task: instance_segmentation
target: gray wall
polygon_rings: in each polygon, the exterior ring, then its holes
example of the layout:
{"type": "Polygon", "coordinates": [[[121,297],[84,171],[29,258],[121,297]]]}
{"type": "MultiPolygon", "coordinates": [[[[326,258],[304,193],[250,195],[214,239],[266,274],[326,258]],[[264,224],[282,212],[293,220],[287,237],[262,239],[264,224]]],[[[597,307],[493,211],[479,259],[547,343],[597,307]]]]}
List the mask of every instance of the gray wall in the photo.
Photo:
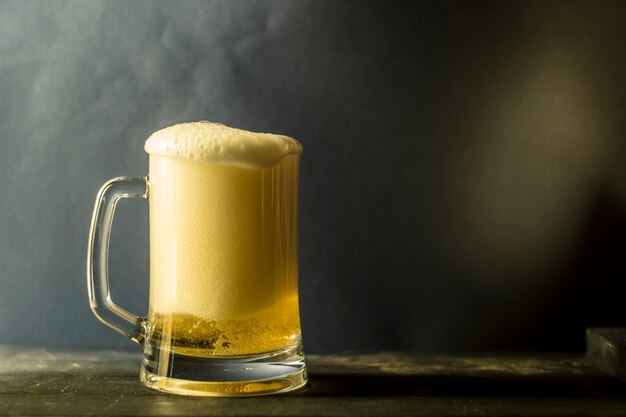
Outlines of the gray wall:
{"type": "MultiPolygon", "coordinates": [[[[87,234],[93,201],[100,185],[111,176],[147,174],[147,159],[142,146],[149,133],[178,121],[209,119],[252,130],[284,133],[300,139],[304,146],[301,195],[301,295],[305,345],[308,351],[394,349],[441,350],[506,349],[580,349],[587,325],[626,325],[625,293],[626,211],[626,23],[624,2],[476,2],[182,1],[4,1],[0,8],[0,343],[57,346],[131,346],[130,342],[97,322],[87,306],[85,268],[87,234]]],[[[148,216],[145,201],[124,201],[113,228],[111,271],[114,299],[134,312],[146,312],[148,284],[148,216]]]]}

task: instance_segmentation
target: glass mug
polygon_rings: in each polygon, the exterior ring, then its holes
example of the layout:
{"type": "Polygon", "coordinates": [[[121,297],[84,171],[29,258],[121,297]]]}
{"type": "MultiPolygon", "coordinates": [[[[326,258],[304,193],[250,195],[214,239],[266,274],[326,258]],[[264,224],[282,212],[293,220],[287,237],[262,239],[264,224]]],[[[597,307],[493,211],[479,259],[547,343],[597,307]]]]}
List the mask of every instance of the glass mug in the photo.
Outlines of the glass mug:
{"type": "Polygon", "coordinates": [[[143,362],[139,378],[148,387],[169,393],[204,396],[238,396],[261,395],[291,391],[306,385],[307,378],[300,331],[297,279],[297,197],[301,144],[285,136],[252,133],[209,122],[182,123],[159,131],[149,137],[145,147],[149,155],[149,177],[119,177],[105,183],[97,196],[90,231],[87,266],[88,286],[91,309],[100,321],[143,346],[143,362]],[[150,294],[148,317],[140,317],[115,304],[110,297],[108,278],[108,256],[111,225],[116,205],[120,198],[148,198],[150,223],[150,294]]]}

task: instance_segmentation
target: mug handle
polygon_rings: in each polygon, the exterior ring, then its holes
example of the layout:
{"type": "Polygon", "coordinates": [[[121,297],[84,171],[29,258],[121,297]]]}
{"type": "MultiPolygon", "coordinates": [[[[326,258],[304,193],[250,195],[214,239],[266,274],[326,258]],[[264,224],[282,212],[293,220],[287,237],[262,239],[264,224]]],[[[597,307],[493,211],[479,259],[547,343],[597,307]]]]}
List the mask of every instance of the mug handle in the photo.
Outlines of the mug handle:
{"type": "Polygon", "coordinates": [[[132,313],[117,305],[112,301],[109,288],[108,261],[110,235],[113,216],[118,201],[122,198],[148,198],[148,186],[147,177],[117,177],[106,182],[101,188],[97,196],[90,228],[87,257],[87,281],[90,306],[94,314],[101,322],[138,343],[143,344],[145,332],[145,319],[132,313]]]}

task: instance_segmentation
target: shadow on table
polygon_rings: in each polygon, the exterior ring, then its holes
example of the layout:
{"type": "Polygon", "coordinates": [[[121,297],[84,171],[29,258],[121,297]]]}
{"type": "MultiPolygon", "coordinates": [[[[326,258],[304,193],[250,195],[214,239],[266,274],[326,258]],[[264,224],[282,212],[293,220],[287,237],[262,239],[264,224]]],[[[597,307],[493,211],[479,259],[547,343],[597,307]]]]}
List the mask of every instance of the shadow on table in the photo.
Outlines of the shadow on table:
{"type": "Polygon", "coordinates": [[[594,377],[557,377],[525,376],[521,377],[453,376],[410,375],[406,376],[392,375],[311,375],[308,386],[294,395],[314,397],[331,397],[370,396],[374,397],[389,396],[461,397],[465,396],[512,397],[590,397],[599,396],[626,397],[626,385],[615,378],[598,376],[594,377]]]}

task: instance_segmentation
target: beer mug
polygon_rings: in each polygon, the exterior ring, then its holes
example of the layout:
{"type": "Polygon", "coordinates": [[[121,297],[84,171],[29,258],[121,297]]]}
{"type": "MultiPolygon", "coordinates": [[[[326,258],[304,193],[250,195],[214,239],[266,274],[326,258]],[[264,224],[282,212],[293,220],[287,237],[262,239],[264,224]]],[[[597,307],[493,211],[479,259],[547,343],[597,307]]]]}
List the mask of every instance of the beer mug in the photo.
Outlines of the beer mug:
{"type": "Polygon", "coordinates": [[[97,196],[90,231],[87,265],[88,287],[91,309],[100,321],[143,346],[143,360],[139,378],[148,387],[169,393],[204,396],[246,396],[286,392],[305,386],[307,379],[301,337],[298,298],[297,220],[300,143],[286,136],[253,133],[210,122],[194,122],[175,125],[156,132],[146,141],[145,149],[149,156],[149,173],[147,177],[119,177],[104,183],[97,196]],[[109,293],[108,258],[111,223],[117,203],[121,198],[146,198],[149,203],[150,240],[150,291],[148,315],[144,319],[113,303],[109,293]]]}

